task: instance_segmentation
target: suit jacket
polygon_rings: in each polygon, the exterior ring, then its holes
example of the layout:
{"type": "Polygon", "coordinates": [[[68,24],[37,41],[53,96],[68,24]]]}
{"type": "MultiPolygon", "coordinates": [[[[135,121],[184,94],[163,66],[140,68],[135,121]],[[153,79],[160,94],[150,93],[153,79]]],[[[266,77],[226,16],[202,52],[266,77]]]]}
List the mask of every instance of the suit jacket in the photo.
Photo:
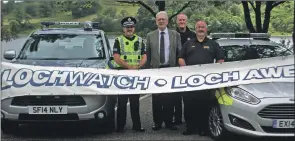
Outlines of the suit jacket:
{"type": "MultiPolygon", "coordinates": [[[[151,32],[147,34],[146,40],[147,58],[146,68],[159,68],[160,64],[161,66],[160,60],[160,56],[159,47],[160,49],[159,42],[159,31],[158,29],[156,30],[151,32]]],[[[177,31],[168,29],[168,31],[170,43],[169,50],[170,48],[169,59],[169,63],[170,67],[174,67],[178,66],[178,54],[180,51],[182,47],[181,43],[181,39],[180,35],[177,31]]]]}

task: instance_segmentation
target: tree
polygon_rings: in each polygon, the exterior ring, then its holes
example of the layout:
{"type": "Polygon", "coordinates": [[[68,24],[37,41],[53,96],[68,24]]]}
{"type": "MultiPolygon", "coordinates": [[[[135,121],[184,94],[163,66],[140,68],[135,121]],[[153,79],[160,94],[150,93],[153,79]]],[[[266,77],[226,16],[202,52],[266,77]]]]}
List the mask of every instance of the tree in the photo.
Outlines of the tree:
{"type": "Polygon", "coordinates": [[[293,31],[292,35],[293,43],[293,52],[295,52],[295,48],[294,44],[295,40],[295,25],[294,27],[295,21],[295,1],[294,4],[294,9],[293,13],[294,11],[293,24],[293,31]]]}
{"type": "Polygon", "coordinates": [[[14,1],[8,1],[8,3],[6,4],[4,4],[3,0],[1,0],[1,10],[4,12],[1,12],[1,41],[6,41],[6,42],[17,37],[17,33],[13,32],[12,34],[11,29],[9,25],[3,25],[3,21],[4,21],[3,19],[5,14],[7,14],[13,10],[11,9],[14,5],[14,1]]]}
{"type": "Polygon", "coordinates": [[[268,1],[264,2],[260,1],[255,1],[255,5],[253,1],[242,1],[243,8],[246,25],[250,33],[267,33],[269,28],[270,19],[271,15],[271,10],[272,12],[273,8],[285,2],[286,1],[268,1]],[[251,5],[255,13],[255,19],[256,29],[255,29],[251,19],[249,4],[251,5]],[[263,5],[264,4],[265,4],[264,19],[263,24],[262,22],[261,15],[262,17],[261,9],[263,5]]]}
{"type": "MultiPolygon", "coordinates": [[[[157,13],[154,9],[143,1],[139,1],[133,0],[132,1],[128,0],[117,0],[117,2],[124,3],[133,4],[137,4],[142,6],[147,10],[154,16],[152,17],[156,17],[156,13],[157,13]]],[[[183,4],[181,8],[176,11],[178,12],[176,12],[170,16],[169,17],[169,21],[171,21],[171,20],[185,9],[195,2],[196,1],[188,1],[184,4],[183,4]]],[[[157,11],[165,11],[166,6],[166,2],[164,1],[155,1],[155,5],[156,5],[158,9],[157,11]]]]}

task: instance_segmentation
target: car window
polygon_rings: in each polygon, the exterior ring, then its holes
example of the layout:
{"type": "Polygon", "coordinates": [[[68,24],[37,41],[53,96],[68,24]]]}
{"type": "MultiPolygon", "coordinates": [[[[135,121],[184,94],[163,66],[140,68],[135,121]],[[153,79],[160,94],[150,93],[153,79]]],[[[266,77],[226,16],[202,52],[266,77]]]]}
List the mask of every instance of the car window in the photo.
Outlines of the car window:
{"type": "Polygon", "coordinates": [[[254,59],[265,58],[273,57],[282,56],[292,55],[293,53],[289,50],[283,47],[276,45],[231,45],[229,46],[222,46],[222,49],[224,53],[226,62],[237,61],[254,59]]]}
{"type": "Polygon", "coordinates": [[[71,34],[73,35],[65,34],[43,34],[39,35],[32,35],[32,41],[25,44],[24,48],[20,54],[19,59],[51,59],[49,58],[58,59],[68,59],[72,60],[85,59],[90,58],[105,59],[104,45],[100,36],[96,35],[79,35],[71,34]]]}

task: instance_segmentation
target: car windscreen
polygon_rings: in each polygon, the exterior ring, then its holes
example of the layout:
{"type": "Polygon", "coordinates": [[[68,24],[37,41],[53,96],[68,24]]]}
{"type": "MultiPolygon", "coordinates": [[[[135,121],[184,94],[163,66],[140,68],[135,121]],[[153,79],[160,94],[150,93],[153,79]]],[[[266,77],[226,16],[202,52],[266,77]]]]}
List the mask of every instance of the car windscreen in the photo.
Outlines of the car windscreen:
{"type": "Polygon", "coordinates": [[[224,53],[226,62],[236,61],[247,60],[255,59],[266,58],[291,55],[294,54],[289,50],[288,49],[278,45],[255,45],[251,44],[253,45],[234,45],[222,46],[222,49],[224,53]]]}
{"type": "Polygon", "coordinates": [[[31,36],[25,44],[19,55],[18,59],[37,60],[49,59],[56,60],[76,60],[92,58],[99,59],[106,59],[104,48],[105,50],[104,45],[100,36],[101,35],[92,35],[84,34],[86,35],[66,34],[43,34],[37,35],[37,34],[31,36]]]}

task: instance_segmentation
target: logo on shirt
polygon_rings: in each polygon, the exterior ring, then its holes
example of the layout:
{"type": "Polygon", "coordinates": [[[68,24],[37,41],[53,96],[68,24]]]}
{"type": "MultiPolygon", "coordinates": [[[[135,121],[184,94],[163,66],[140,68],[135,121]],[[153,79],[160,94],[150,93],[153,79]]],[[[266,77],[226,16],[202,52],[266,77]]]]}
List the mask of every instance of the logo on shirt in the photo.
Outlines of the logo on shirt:
{"type": "Polygon", "coordinates": [[[209,46],[205,46],[202,48],[206,49],[209,49],[209,46]]]}

